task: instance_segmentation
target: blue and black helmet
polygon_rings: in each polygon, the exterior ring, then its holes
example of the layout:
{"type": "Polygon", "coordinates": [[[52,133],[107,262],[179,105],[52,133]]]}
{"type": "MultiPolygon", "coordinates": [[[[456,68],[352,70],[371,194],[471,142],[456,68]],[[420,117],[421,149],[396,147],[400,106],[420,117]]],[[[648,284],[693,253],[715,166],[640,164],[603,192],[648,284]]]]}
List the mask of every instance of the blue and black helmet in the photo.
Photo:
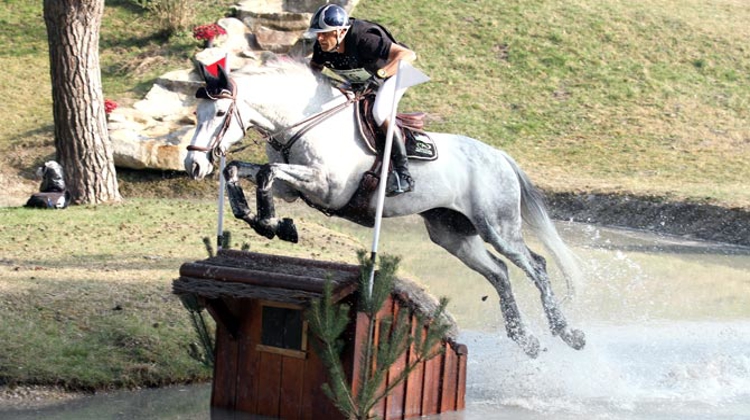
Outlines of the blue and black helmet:
{"type": "Polygon", "coordinates": [[[308,31],[310,33],[317,33],[328,32],[339,29],[344,29],[349,27],[349,17],[347,12],[340,6],[336,4],[326,4],[318,9],[312,17],[308,31]]]}

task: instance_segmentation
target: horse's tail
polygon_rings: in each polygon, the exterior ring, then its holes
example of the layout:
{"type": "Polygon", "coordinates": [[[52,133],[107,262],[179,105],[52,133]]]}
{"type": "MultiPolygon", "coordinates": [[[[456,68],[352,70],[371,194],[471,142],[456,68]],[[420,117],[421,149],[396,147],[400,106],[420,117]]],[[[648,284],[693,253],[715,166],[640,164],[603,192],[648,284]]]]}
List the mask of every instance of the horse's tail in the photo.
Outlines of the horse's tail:
{"type": "Polygon", "coordinates": [[[581,273],[578,263],[578,258],[564,243],[549,216],[544,201],[544,196],[533,184],[526,174],[519,166],[512,157],[504,153],[503,154],[516,174],[519,181],[521,193],[521,208],[523,220],[541,241],[547,250],[552,254],[566,281],[568,296],[572,295],[574,291],[574,285],[581,279],[581,273]]]}

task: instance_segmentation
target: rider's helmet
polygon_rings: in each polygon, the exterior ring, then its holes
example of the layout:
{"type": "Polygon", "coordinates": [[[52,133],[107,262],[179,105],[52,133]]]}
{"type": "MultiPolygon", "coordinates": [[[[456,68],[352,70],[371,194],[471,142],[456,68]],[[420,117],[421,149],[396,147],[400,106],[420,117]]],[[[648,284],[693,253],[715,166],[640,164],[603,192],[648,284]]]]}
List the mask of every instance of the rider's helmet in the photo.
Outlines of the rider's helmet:
{"type": "Polygon", "coordinates": [[[312,17],[309,25],[308,33],[316,34],[317,33],[328,32],[339,29],[345,29],[349,27],[349,17],[346,11],[340,6],[336,4],[326,4],[318,9],[312,17]]]}

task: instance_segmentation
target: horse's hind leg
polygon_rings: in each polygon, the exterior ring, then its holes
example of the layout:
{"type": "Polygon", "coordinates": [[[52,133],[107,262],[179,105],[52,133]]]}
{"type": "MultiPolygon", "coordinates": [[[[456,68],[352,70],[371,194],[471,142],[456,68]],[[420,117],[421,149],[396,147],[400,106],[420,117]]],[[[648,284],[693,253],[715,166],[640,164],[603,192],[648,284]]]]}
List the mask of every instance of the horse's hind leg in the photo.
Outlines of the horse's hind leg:
{"type": "Polygon", "coordinates": [[[421,214],[424,220],[431,240],[445,249],[460,260],[466,265],[486,278],[496,290],[500,298],[500,304],[505,323],[507,335],[519,345],[527,355],[533,358],[537,357],[540,349],[538,340],[532,335],[528,334],[522,322],[509,279],[507,267],[502,261],[490,253],[469,220],[459,213],[443,209],[436,209],[421,214]]]}
{"type": "Polygon", "coordinates": [[[523,270],[532,281],[540,292],[542,304],[553,335],[558,335],[571,347],[578,350],[585,346],[585,337],[582,331],[570,329],[565,318],[553,293],[546,268],[546,263],[543,257],[530,251],[526,246],[520,234],[520,227],[516,228],[507,225],[502,237],[498,234],[497,230],[487,223],[482,225],[478,229],[483,238],[493,246],[495,250],[505,256],[516,265],[523,270]]]}
{"type": "Polygon", "coordinates": [[[543,306],[546,315],[553,335],[559,335],[563,341],[571,347],[577,350],[582,349],[585,345],[585,336],[583,332],[579,330],[569,328],[566,320],[553,294],[546,268],[546,262],[544,258],[527,248],[527,250],[533,259],[536,274],[533,278],[536,285],[540,292],[543,306]]]}

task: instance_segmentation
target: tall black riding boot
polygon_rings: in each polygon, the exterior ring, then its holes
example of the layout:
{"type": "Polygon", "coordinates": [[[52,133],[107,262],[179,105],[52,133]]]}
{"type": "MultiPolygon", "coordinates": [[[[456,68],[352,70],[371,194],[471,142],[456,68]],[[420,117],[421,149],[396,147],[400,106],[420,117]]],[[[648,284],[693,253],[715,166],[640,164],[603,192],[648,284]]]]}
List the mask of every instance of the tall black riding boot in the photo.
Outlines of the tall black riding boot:
{"type": "Polygon", "coordinates": [[[391,159],[394,170],[389,173],[386,188],[386,196],[391,197],[414,190],[414,182],[410,174],[408,167],[408,160],[404,142],[401,137],[401,133],[394,131],[394,135],[391,153],[391,159]]]}

